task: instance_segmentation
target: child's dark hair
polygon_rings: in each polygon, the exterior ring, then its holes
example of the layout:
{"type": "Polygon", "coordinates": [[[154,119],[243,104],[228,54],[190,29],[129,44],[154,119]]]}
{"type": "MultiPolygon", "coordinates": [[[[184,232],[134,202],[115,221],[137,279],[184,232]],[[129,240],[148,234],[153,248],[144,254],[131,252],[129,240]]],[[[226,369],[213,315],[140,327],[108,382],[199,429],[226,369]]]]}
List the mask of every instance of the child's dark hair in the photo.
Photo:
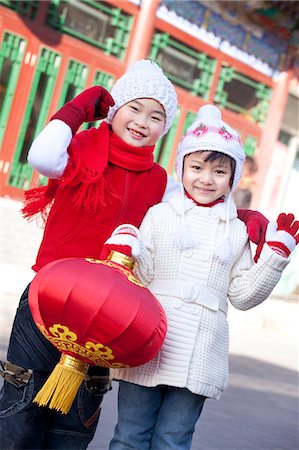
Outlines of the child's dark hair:
{"type": "Polygon", "coordinates": [[[228,161],[230,164],[232,172],[232,175],[230,181],[230,186],[231,188],[233,183],[234,177],[236,164],[235,160],[231,157],[221,152],[217,151],[210,151],[206,150],[208,151],[199,151],[202,153],[207,153],[206,157],[204,158],[204,162],[210,162],[219,161],[220,163],[224,162],[223,163],[228,161]]]}

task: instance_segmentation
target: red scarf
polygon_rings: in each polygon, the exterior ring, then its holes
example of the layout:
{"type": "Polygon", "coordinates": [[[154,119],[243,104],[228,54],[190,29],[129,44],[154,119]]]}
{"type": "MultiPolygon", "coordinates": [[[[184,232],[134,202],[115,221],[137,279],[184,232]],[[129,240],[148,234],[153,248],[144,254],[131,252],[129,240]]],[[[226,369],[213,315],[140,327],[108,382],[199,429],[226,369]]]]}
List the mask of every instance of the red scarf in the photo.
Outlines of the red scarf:
{"type": "Polygon", "coordinates": [[[154,158],[153,156],[154,146],[138,147],[133,146],[125,143],[124,141],[111,131],[110,133],[109,150],[109,155],[108,159],[110,163],[129,170],[136,171],[142,171],[150,169],[153,167],[154,158]]]}
{"type": "Polygon", "coordinates": [[[109,190],[106,185],[105,172],[106,166],[110,163],[128,170],[135,171],[143,171],[151,169],[154,163],[153,158],[154,146],[141,147],[141,148],[130,145],[126,143],[111,131],[107,123],[103,121],[99,128],[87,130],[80,133],[74,137],[68,150],[70,158],[62,178],[58,179],[49,179],[47,186],[40,187],[29,190],[25,192],[25,204],[22,210],[24,217],[30,218],[36,214],[41,214],[44,220],[46,220],[49,212],[49,207],[56,196],[57,192],[68,186],[76,187],[73,197],[74,206],[79,209],[83,209],[93,211],[106,206],[106,195],[109,190]]]}
{"type": "Polygon", "coordinates": [[[205,204],[200,203],[193,199],[189,193],[185,190],[185,195],[190,199],[198,206],[207,207],[211,207],[219,203],[220,203],[224,202],[224,198],[222,197],[212,202],[205,204]]]}

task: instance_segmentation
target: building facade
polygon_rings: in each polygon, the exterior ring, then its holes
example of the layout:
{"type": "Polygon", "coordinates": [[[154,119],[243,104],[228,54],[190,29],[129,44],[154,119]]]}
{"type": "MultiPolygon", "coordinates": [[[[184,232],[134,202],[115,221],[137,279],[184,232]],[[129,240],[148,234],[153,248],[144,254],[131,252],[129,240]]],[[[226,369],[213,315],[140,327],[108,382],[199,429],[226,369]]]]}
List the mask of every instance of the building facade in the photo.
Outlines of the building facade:
{"type": "MultiPolygon", "coordinates": [[[[150,0],[137,1],[93,0],[12,1],[0,0],[0,196],[21,200],[25,189],[46,183],[46,179],[35,172],[27,162],[27,153],[32,141],[44,127],[53,113],[61,106],[84,89],[96,84],[111,88],[115,79],[124,73],[129,64],[137,59],[150,58],[157,61],[174,84],[178,95],[179,107],[175,122],[168,134],[157,143],[154,159],[170,173],[174,172],[175,150],[182,134],[194,118],[199,107],[206,103],[214,103],[223,110],[223,118],[239,131],[247,155],[254,157],[259,167],[254,195],[254,207],[262,205],[264,182],[269,172],[269,164],[278,141],[289,94],[290,84],[296,82],[296,64],[293,59],[297,48],[290,22],[283,24],[279,17],[297,18],[296,2],[288,2],[294,9],[285,16],[282,5],[276,20],[269,18],[267,4],[272,2],[257,2],[266,6],[263,11],[253,2],[225,2],[150,0]]],[[[84,124],[85,127],[98,124],[84,124]]]]}

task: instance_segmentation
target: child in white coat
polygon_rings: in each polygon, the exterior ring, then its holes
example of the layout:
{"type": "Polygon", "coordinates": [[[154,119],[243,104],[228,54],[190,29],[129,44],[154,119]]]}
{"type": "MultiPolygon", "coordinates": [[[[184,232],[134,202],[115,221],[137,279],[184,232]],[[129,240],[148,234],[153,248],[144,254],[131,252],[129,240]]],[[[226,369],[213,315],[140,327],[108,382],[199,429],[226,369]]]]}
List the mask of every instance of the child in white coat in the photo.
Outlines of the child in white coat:
{"type": "Polygon", "coordinates": [[[106,242],[106,249],[120,244],[130,246],[133,256],[138,255],[136,273],[140,279],[160,301],[167,315],[168,329],[165,341],[157,357],[148,363],[138,367],[113,370],[114,379],[119,380],[118,420],[109,450],[137,449],[168,450],[190,450],[195,425],[201,413],[206,398],[218,399],[228,385],[228,357],[229,339],[227,317],[228,299],[233,306],[241,310],[253,308],[268,298],[289,261],[289,255],[299,240],[299,223],[292,214],[281,214],[276,223],[269,223],[266,240],[257,264],[253,263],[246,227],[238,218],[232,194],[239,181],[245,156],[238,133],[221,120],[221,111],[211,104],[200,108],[197,119],[182,138],[177,153],[177,173],[181,187],[167,202],[152,206],[145,217],[139,231],[130,225],[120,226],[106,242]]]}

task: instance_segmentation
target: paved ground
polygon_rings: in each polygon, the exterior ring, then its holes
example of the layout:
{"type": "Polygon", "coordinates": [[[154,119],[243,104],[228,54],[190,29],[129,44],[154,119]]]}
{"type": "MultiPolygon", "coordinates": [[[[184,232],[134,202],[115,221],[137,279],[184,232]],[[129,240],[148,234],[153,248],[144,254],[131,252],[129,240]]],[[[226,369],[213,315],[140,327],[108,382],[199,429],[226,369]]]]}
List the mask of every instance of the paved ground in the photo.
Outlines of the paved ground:
{"type": "MultiPolygon", "coordinates": [[[[234,328],[231,339],[240,341],[238,345],[232,345],[232,350],[236,351],[243,341],[244,349],[243,354],[232,352],[230,358],[230,385],[219,401],[211,400],[207,401],[200,420],[197,425],[193,441],[192,450],[295,450],[299,449],[298,430],[298,374],[296,369],[297,365],[297,344],[274,330],[254,331],[249,339],[250,330],[246,329],[246,333],[239,333],[234,328]],[[266,358],[262,358],[262,353],[266,354],[266,358]]],[[[103,410],[96,436],[89,449],[96,450],[105,450],[112,435],[116,417],[117,384],[115,384],[113,391],[107,394],[104,401],[103,410]]]]}
{"type": "MultiPolygon", "coordinates": [[[[299,449],[298,430],[298,336],[297,332],[298,308],[297,303],[270,299],[267,306],[262,305],[254,310],[244,313],[232,311],[230,315],[231,331],[230,385],[219,401],[211,400],[207,401],[201,418],[197,425],[191,450],[295,450],[299,449]],[[246,313],[247,321],[243,320],[246,313]]],[[[117,383],[115,383],[111,392],[105,396],[102,414],[95,437],[88,450],[107,450],[116,421],[116,409],[117,383]]],[[[1,338],[0,357],[5,355],[8,337],[18,298],[15,294],[0,293],[1,318],[0,331],[1,338]]]]}
{"type": "MultiPolygon", "coordinates": [[[[192,450],[294,450],[299,448],[297,429],[298,424],[297,397],[297,377],[295,372],[290,370],[242,356],[231,355],[231,373],[230,386],[219,401],[208,400],[201,418],[197,425],[193,441],[192,450]]],[[[116,403],[117,385],[114,390],[106,396],[103,408],[103,412],[94,441],[88,449],[101,450],[106,450],[114,428],[116,412],[115,403],[116,403]]]]}

